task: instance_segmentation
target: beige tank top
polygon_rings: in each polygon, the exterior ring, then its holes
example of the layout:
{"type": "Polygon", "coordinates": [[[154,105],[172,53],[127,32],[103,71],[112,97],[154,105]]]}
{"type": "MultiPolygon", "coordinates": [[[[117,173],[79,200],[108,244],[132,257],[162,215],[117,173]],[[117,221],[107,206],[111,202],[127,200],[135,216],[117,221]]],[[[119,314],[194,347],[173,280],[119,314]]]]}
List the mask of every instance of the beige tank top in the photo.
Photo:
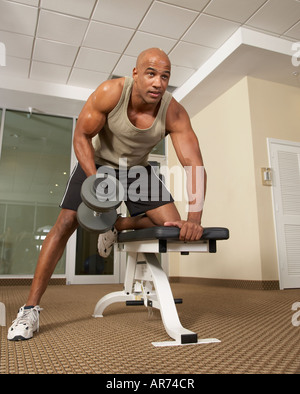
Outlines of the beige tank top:
{"type": "Polygon", "coordinates": [[[122,93],[119,101],[115,108],[108,114],[105,126],[92,140],[95,153],[95,163],[99,165],[109,165],[117,169],[119,165],[131,167],[137,165],[147,166],[148,162],[148,156],[151,151],[165,136],[166,129],[165,128],[166,115],[168,106],[173,96],[168,91],[163,95],[158,113],[151,127],[146,129],[139,129],[132,124],[128,117],[127,111],[133,84],[133,78],[127,77],[126,76],[122,93]]]}

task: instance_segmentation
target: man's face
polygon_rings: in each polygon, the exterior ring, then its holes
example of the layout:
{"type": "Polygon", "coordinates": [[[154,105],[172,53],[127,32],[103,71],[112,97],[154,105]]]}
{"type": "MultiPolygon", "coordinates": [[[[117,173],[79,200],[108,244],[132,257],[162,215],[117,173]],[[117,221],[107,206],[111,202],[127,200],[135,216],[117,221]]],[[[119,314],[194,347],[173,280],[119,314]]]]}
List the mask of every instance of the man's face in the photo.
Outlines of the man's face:
{"type": "Polygon", "coordinates": [[[169,81],[171,68],[170,63],[166,56],[155,53],[145,55],[138,63],[137,66],[133,71],[133,76],[135,83],[136,92],[145,103],[150,104],[157,104],[161,99],[163,95],[167,88],[169,81]]]}

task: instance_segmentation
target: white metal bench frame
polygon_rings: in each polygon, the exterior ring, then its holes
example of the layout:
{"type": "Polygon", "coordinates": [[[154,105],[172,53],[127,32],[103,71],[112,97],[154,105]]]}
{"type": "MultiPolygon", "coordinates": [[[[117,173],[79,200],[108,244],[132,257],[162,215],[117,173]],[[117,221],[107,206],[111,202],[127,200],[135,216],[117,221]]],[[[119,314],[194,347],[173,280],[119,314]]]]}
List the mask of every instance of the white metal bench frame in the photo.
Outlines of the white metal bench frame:
{"type": "Polygon", "coordinates": [[[118,242],[118,249],[123,252],[127,252],[127,265],[123,290],[110,293],[101,298],[96,305],[93,315],[93,317],[103,317],[103,313],[106,308],[113,303],[118,302],[125,302],[130,305],[139,304],[143,304],[147,307],[160,309],[162,320],[166,331],[173,341],[153,342],[153,346],[171,346],[220,342],[220,340],[215,338],[198,339],[197,333],[191,331],[183,327],[179,319],[173,296],[167,275],[163,270],[157,256],[157,253],[179,252],[183,254],[189,254],[190,252],[207,253],[216,251],[216,240],[202,240],[194,242],[185,243],[181,241],[172,239],[154,239],[150,240],[123,242],[118,242]]]}

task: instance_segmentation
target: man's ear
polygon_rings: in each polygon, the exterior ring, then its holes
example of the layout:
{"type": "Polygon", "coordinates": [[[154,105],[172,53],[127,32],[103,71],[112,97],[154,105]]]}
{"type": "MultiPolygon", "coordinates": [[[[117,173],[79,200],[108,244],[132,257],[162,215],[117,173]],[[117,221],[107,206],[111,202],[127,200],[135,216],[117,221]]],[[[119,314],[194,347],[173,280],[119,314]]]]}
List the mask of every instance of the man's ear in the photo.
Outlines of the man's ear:
{"type": "Polygon", "coordinates": [[[136,80],[138,72],[136,66],[133,70],[133,71],[132,75],[135,80],[136,80]]]}

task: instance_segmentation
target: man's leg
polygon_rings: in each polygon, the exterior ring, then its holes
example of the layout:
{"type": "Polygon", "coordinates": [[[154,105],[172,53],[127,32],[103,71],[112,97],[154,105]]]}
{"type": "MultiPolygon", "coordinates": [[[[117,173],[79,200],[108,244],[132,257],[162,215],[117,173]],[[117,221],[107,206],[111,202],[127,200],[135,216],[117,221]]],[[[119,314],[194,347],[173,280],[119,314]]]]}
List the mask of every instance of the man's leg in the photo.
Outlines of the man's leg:
{"type": "Polygon", "coordinates": [[[76,215],[76,212],[68,209],[62,209],[55,224],[52,228],[43,243],[29,295],[26,305],[22,306],[19,310],[17,317],[9,328],[7,338],[13,341],[24,340],[32,338],[34,332],[38,331],[39,327],[39,313],[40,309],[38,305],[47,287],[50,278],[58,262],[62,255],[68,240],[78,226],[76,215]]]}
{"type": "Polygon", "coordinates": [[[180,216],[173,199],[162,180],[157,175],[155,168],[149,165],[142,171],[138,166],[136,171],[144,182],[140,186],[139,194],[135,196],[135,188],[131,189],[133,182],[137,182],[133,172],[129,177],[129,173],[127,174],[128,178],[126,179],[127,195],[126,205],[132,216],[125,218],[120,217],[115,224],[115,228],[119,231],[134,229],[139,229],[157,226],[163,226],[165,222],[171,222],[180,220],[180,216]],[[145,214],[139,215],[140,212],[145,212],[145,214]]]}
{"type": "Polygon", "coordinates": [[[180,220],[180,216],[176,207],[174,203],[172,202],[147,211],[146,210],[146,214],[137,216],[129,217],[119,217],[115,224],[114,228],[106,233],[100,235],[98,239],[98,251],[101,257],[107,258],[111,252],[113,246],[117,239],[117,234],[119,231],[130,230],[134,230],[152,227],[155,226],[163,226],[165,222],[172,221],[176,221],[180,220]]]}
{"type": "Polygon", "coordinates": [[[120,217],[117,221],[115,225],[116,229],[119,231],[134,229],[139,229],[151,227],[156,226],[163,226],[165,222],[173,221],[177,221],[181,219],[178,211],[174,203],[172,202],[147,211],[145,215],[132,217],[128,217],[124,218],[120,217]]]}
{"type": "Polygon", "coordinates": [[[174,221],[180,221],[181,219],[180,215],[174,203],[170,202],[157,208],[150,210],[146,212],[148,218],[153,222],[155,226],[163,226],[165,222],[174,221]]]}
{"type": "Polygon", "coordinates": [[[57,264],[63,253],[68,240],[78,226],[76,215],[77,213],[74,211],[66,209],[62,209],[55,224],[44,241],[42,247],[37,264],[34,277],[26,304],[28,306],[33,306],[38,305],[52,275],[57,264]]]}

